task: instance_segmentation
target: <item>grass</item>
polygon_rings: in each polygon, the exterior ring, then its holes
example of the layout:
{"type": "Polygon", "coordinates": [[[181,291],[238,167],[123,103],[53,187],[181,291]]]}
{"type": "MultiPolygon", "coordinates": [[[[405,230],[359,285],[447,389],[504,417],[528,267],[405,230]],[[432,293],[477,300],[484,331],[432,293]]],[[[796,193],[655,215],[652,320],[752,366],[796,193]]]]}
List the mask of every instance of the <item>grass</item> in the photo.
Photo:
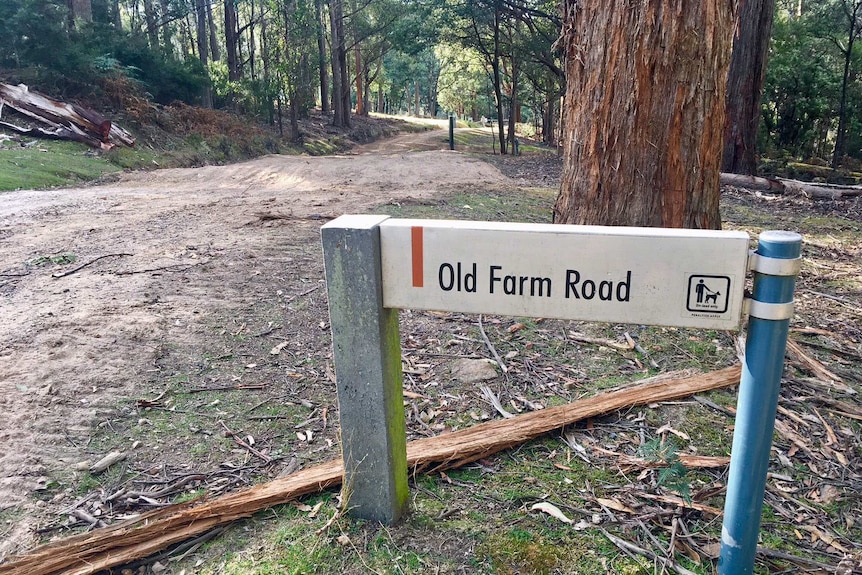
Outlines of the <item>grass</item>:
{"type": "Polygon", "coordinates": [[[95,152],[78,144],[69,142],[37,141],[34,146],[24,147],[9,147],[9,143],[0,149],[0,191],[36,188],[44,188],[93,180],[105,174],[120,171],[121,167],[95,152]]]}
{"type": "Polygon", "coordinates": [[[133,148],[118,146],[107,152],[102,153],[72,142],[37,140],[30,146],[24,148],[13,142],[6,142],[5,146],[0,146],[0,192],[21,189],[38,189],[74,185],[95,180],[124,170],[198,166],[206,164],[220,164],[239,161],[269,153],[288,150],[270,138],[254,137],[237,140],[230,137],[218,135],[204,136],[191,135],[183,137],[170,137],[157,149],[142,143],[133,148]]]}

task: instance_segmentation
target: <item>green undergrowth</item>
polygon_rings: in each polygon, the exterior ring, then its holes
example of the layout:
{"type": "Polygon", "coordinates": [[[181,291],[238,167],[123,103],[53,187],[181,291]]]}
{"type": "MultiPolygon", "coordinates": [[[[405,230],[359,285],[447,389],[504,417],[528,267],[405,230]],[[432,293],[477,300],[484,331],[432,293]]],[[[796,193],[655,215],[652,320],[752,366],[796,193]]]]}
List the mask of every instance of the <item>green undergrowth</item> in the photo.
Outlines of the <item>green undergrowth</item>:
{"type": "Polygon", "coordinates": [[[0,149],[0,191],[30,188],[44,188],[93,180],[105,174],[118,171],[123,168],[100,154],[78,144],[67,142],[41,141],[33,142],[25,148],[13,142],[6,142],[0,149]]]}
{"type": "Polygon", "coordinates": [[[143,142],[133,147],[117,146],[106,152],[97,151],[77,143],[24,139],[25,147],[14,141],[7,141],[0,148],[0,192],[21,189],[38,189],[74,185],[95,180],[125,170],[189,167],[235,162],[270,153],[290,153],[291,149],[272,138],[260,136],[239,141],[229,136],[217,135],[206,136],[191,135],[183,137],[173,137],[162,139],[156,147],[143,142]]]}

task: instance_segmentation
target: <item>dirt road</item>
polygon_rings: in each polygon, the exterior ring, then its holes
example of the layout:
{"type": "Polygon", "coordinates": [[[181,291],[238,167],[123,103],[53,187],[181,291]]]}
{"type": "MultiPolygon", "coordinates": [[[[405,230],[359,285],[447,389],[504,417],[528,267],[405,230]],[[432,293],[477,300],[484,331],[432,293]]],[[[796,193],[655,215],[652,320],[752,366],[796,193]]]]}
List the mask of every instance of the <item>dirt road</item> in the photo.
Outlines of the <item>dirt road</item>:
{"type": "MultiPolygon", "coordinates": [[[[73,486],[79,471],[100,454],[91,441],[93,431],[123,416],[135,419],[134,400],[157,390],[158,377],[171,375],[165,356],[189,356],[209,335],[216,318],[239,317],[246,308],[266,301],[286,307],[290,297],[320,285],[323,274],[317,233],[322,220],[345,213],[364,212],[389,201],[430,197],[460,186],[508,182],[495,168],[457,153],[442,151],[410,152],[442,145],[444,134],[439,131],[400,138],[360,150],[360,154],[335,157],[271,156],[236,165],[125,174],[115,183],[82,188],[0,193],[0,465],[0,555],[32,545],[40,518],[78,497],[73,488],[56,489],[57,477],[73,486]],[[50,260],[59,254],[74,254],[74,264],[50,260]]],[[[321,288],[316,313],[326,320],[321,288]]],[[[325,348],[326,332],[315,345],[325,348]]],[[[307,345],[299,332],[297,346],[307,345]]]]}

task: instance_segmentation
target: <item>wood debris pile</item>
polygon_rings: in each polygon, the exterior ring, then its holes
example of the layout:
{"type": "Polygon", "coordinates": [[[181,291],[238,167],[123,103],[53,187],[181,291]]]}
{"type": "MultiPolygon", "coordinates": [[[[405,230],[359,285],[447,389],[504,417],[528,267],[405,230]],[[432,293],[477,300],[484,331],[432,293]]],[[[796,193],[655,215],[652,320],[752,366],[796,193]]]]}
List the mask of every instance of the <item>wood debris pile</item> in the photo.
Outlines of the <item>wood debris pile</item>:
{"type": "Polygon", "coordinates": [[[61,102],[34,91],[30,91],[26,85],[20,84],[16,86],[0,83],[0,126],[22,134],[49,139],[77,141],[92,147],[107,150],[112,148],[118,143],[133,147],[135,141],[131,134],[94,111],[77,105],[61,102]],[[20,126],[2,119],[3,106],[8,106],[20,114],[47,127],[32,127],[20,126]]]}

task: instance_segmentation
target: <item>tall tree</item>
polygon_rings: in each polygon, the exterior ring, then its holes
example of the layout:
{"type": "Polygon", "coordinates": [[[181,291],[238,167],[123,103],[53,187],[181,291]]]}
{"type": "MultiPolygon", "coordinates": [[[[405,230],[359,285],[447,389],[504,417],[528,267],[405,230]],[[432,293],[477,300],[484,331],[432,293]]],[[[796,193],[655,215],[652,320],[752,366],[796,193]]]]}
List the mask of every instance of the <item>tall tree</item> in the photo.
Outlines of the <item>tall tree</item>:
{"type": "Polygon", "coordinates": [[[225,42],[227,57],[228,77],[230,81],[236,81],[240,79],[241,75],[241,65],[239,55],[239,36],[236,0],[224,0],[224,16],[225,42]]]}
{"type": "MultiPolygon", "coordinates": [[[[851,67],[855,42],[862,31],[862,0],[840,0],[833,9],[839,11],[843,17],[844,36],[835,35],[830,37],[842,54],[843,60],[843,72],[838,112],[838,125],[832,162],[832,167],[838,167],[844,158],[846,151],[848,116],[848,92],[852,71],[851,67]]],[[[824,7],[828,10],[830,6],[828,4],[824,7]]]]}
{"type": "Polygon", "coordinates": [[[735,0],[696,2],[685,0],[660,0],[632,3],[627,0],[565,0],[562,47],[567,81],[564,116],[564,162],[561,189],[554,208],[554,221],[561,223],[679,227],[719,229],[719,181],[726,84],[736,6],[735,0]]]}
{"type": "Polygon", "coordinates": [[[774,18],[775,0],[748,0],[740,7],[737,33],[734,42],[727,84],[726,107],[726,118],[722,159],[722,172],[755,175],[757,170],[756,143],[770,37],[774,18]]]}
{"type": "Polygon", "coordinates": [[[147,37],[148,37],[150,48],[157,51],[159,47],[157,16],[155,7],[152,0],[144,0],[144,14],[147,37]]]}
{"type": "MultiPolygon", "coordinates": [[[[208,0],[196,0],[195,10],[196,16],[196,41],[198,49],[198,54],[201,64],[206,68],[208,61],[209,53],[207,27],[207,8],[208,0]]],[[[204,88],[201,96],[203,107],[212,108],[213,106],[211,85],[207,84],[204,88]]]]}
{"type": "Polygon", "coordinates": [[[68,0],[68,5],[70,12],[70,17],[74,27],[75,21],[90,22],[93,20],[93,13],[91,0],[68,0]]]}
{"type": "Polygon", "coordinates": [[[326,29],[325,16],[323,8],[323,0],[315,0],[317,44],[318,52],[318,68],[320,92],[321,109],[324,113],[329,112],[330,106],[329,96],[328,75],[326,68],[326,29]]]}
{"type": "Polygon", "coordinates": [[[344,27],[343,0],[330,0],[330,17],[332,44],[332,55],[331,59],[333,76],[333,90],[332,101],[334,114],[333,119],[333,125],[340,127],[350,127],[350,85],[348,77],[347,60],[347,50],[344,27]]]}
{"type": "Polygon", "coordinates": [[[221,57],[217,34],[217,30],[213,15],[212,6],[212,2],[208,1],[205,4],[206,14],[209,32],[209,40],[211,56],[213,61],[220,61],[221,57]]]}

